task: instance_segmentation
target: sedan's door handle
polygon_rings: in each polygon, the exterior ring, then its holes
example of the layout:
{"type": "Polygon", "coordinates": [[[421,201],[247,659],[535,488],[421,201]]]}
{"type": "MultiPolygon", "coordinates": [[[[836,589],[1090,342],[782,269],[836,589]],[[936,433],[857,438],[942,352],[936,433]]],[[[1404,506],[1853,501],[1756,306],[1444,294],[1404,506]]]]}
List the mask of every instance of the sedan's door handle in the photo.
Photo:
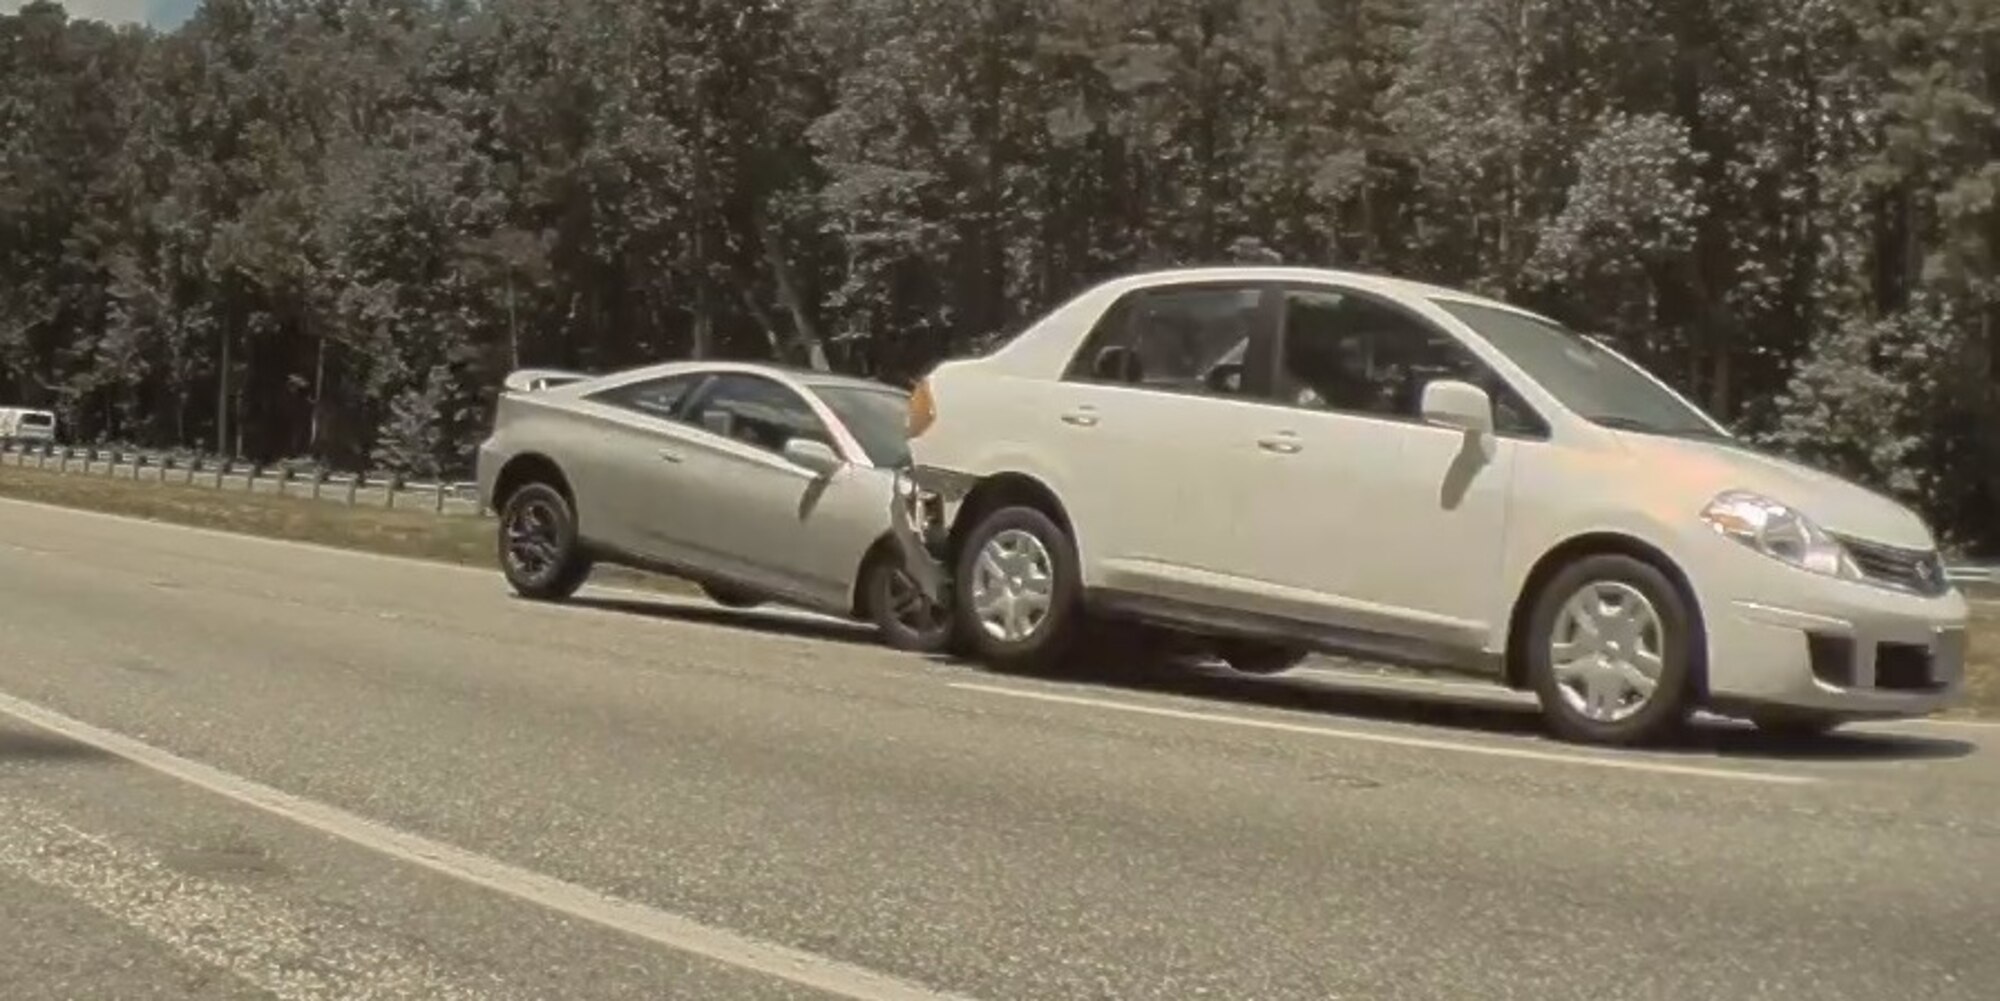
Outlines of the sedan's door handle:
{"type": "Polygon", "coordinates": [[[1301,451],[1302,447],[1295,435],[1287,432],[1258,439],[1257,443],[1260,448],[1266,451],[1281,454],[1295,454],[1301,451]]]}
{"type": "Polygon", "coordinates": [[[659,457],[663,460],[670,463],[680,463],[683,459],[682,453],[677,450],[663,448],[658,451],[659,457]]]}
{"type": "Polygon", "coordinates": [[[1081,427],[1090,427],[1098,425],[1099,419],[1093,407],[1083,406],[1062,415],[1061,419],[1066,423],[1081,427]]]}

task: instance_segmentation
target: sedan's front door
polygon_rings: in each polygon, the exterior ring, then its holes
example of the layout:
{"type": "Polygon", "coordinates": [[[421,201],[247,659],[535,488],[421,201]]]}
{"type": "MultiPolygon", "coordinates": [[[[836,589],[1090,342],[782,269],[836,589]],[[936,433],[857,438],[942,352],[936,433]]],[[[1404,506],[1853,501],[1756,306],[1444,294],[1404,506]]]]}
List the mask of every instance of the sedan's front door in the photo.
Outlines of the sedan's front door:
{"type": "Polygon", "coordinates": [[[1287,603],[1315,606],[1311,615],[1355,632],[1360,639],[1384,638],[1464,651],[1482,643],[1501,608],[1497,584],[1517,449],[1535,446],[1540,419],[1459,341],[1409,312],[1347,289],[1311,287],[1286,289],[1277,380],[1254,451],[1255,458],[1241,479],[1251,490],[1244,502],[1255,534],[1245,555],[1251,575],[1282,588],[1287,603]],[[1497,434],[1478,438],[1423,422],[1420,411],[1423,386],[1437,378],[1470,381],[1494,394],[1497,434]]]}

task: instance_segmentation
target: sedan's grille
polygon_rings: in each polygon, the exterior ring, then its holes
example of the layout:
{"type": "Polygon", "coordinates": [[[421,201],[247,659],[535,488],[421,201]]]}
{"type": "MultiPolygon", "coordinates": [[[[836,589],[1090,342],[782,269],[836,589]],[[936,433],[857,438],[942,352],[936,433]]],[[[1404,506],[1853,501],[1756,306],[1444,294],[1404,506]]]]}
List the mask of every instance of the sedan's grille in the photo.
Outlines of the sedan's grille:
{"type": "Polygon", "coordinates": [[[1949,588],[1942,561],[1935,551],[1911,550],[1840,535],[1839,540],[1846,548],[1865,577],[1876,582],[1921,595],[1933,596],[1945,593],[1949,588]]]}

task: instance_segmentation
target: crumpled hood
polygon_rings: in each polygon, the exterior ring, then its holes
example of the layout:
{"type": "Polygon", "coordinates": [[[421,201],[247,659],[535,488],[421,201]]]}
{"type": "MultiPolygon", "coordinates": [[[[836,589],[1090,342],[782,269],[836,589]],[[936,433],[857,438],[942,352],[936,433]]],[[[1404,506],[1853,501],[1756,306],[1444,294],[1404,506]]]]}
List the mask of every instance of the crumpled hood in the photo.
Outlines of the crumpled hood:
{"type": "Polygon", "coordinates": [[[1642,467],[1673,471],[1674,478],[1690,478],[1712,494],[1731,489],[1750,490],[1796,509],[1830,532],[1907,549],[1934,549],[1935,536],[1919,515],[1898,501],[1840,477],[1736,443],[1702,441],[1621,431],[1616,433],[1642,467]]]}

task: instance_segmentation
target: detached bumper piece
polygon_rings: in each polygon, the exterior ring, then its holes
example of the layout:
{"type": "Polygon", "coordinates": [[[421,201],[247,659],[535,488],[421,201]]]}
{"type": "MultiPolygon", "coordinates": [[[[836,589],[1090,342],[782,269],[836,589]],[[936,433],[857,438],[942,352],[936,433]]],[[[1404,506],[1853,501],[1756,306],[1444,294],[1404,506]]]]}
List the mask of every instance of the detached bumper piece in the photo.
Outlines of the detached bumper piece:
{"type": "Polygon", "coordinates": [[[905,569],[927,599],[942,607],[949,607],[949,570],[936,554],[943,553],[946,533],[940,497],[919,487],[907,469],[897,471],[890,504],[891,529],[903,558],[905,569]]]}

